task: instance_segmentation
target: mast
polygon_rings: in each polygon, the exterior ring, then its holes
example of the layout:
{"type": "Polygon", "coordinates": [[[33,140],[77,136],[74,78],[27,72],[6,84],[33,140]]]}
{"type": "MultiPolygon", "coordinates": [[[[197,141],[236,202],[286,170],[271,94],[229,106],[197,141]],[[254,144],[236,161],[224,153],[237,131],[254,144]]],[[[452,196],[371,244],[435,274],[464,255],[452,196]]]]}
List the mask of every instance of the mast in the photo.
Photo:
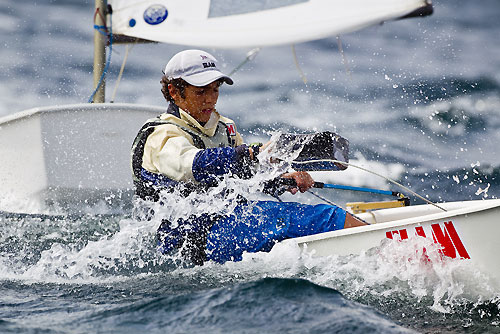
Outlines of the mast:
{"type": "MultiPolygon", "coordinates": [[[[93,67],[94,89],[96,89],[103,73],[106,61],[106,50],[107,36],[101,33],[98,29],[94,29],[94,60],[93,67]]],[[[94,25],[99,26],[106,26],[107,0],[95,0],[95,18],[94,25]]],[[[94,103],[105,103],[105,78],[103,78],[102,82],[93,99],[94,103]]]]}

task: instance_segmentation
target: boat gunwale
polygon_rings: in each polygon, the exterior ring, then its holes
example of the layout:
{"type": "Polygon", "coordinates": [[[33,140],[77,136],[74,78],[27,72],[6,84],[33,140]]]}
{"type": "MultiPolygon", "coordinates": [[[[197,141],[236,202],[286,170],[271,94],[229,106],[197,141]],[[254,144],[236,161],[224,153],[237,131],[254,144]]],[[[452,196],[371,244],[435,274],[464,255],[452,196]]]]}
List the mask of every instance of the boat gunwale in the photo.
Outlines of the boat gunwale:
{"type": "Polygon", "coordinates": [[[87,103],[82,103],[78,104],[66,104],[43,107],[37,107],[17,112],[16,113],[0,117],[0,126],[13,122],[19,121],[25,118],[31,117],[38,114],[40,115],[45,114],[61,112],[69,112],[90,111],[94,110],[99,111],[108,111],[113,112],[124,111],[121,109],[126,109],[125,111],[152,111],[160,113],[166,111],[166,107],[131,103],[103,103],[99,104],[87,103]]]}
{"type": "MultiPolygon", "coordinates": [[[[467,205],[466,204],[472,201],[460,201],[459,203],[464,203],[465,207],[444,212],[433,213],[428,215],[425,215],[423,220],[421,220],[422,216],[417,216],[396,220],[372,224],[370,225],[327,232],[306,236],[290,239],[300,245],[323,240],[362,233],[369,232],[375,232],[380,230],[395,229],[404,226],[416,224],[422,225],[433,221],[446,219],[453,217],[475,213],[483,211],[498,209],[500,210],[500,199],[491,199],[489,200],[481,200],[473,201],[474,203],[467,205]]],[[[431,204],[423,204],[422,208],[431,204]]],[[[405,208],[396,208],[400,210],[405,208]]],[[[395,210],[393,209],[384,209],[387,210],[395,210]]],[[[451,203],[456,203],[458,202],[448,202],[451,203]]]]}

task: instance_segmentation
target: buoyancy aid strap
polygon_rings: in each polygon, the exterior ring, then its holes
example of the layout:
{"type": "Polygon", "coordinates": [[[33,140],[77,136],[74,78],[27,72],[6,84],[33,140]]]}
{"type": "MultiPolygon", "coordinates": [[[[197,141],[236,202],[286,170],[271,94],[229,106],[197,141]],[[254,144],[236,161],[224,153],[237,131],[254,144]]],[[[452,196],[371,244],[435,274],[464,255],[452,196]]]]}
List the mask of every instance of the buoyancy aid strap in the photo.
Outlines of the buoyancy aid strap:
{"type": "Polygon", "coordinates": [[[229,142],[232,147],[236,147],[235,146],[236,141],[231,134],[231,128],[230,130],[229,125],[226,124],[221,121],[219,122],[223,124],[224,124],[226,128],[226,132],[228,139],[229,142]]]}
{"type": "MultiPolygon", "coordinates": [[[[191,135],[195,147],[200,149],[204,149],[206,148],[204,143],[199,136],[188,129],[178,124],[171,122],[168,124],[172,124],[177,126],[183,130],[191,135]]],[[[179,108],[176,104],[172,103],[170,103],[167,110],[167,114],[173,115],[177,118],[181,119],[179,108]]],[[[160,118],[160,116],[157,117],[160,118]]]]}
{"type": "Polygon", "coordinates": [[[153,133],[156,127],[162,125],[171,124],[177,126],[190,135],[193,141],[194,147],[201,149],[206,149],[205,145],[203,141],[199,136],[188,129],[180,125],[175,123],[168,120],[162,120],[159,115],[157,118],[152,121],[148,122],[143,125],[134,141],[132,148],[132,167],[134,180],[138,180],[141,178],[142,160],[144,152],[145,145],[148,137],[153,133]]]}

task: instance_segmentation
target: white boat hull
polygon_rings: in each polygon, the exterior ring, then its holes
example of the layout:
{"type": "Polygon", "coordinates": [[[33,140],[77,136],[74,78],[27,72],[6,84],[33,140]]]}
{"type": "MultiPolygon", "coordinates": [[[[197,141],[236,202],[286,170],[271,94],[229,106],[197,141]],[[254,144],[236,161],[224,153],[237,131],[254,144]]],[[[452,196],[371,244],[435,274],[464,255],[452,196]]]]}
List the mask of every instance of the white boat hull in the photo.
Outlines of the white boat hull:
{"type": "Polygon", "coordinates": [[[111,104],[81,104],[32,109],[0,118],[0,155],[2,163],[0,170],[0,211],[36,213],[53,204],[63,207],[67,204],[82,201],[89,204],[94,199],[130,197],[133,189],[130,162],[130,151],[132,143],[139,129],[146,120],[165,111],[165,108],[130,104],[111,104]]]}
{"type": "Polygon", "coordinates": [[[490,278],[492,283],[496,288],[500,288],[500,261],[497,256],[500,252],[500,242],[498,241],[500,233],[500,199],[492,200],[456,202],[439,204],[448,211],[445,212],[431,205],[424,205],[380,210],[359,215],[372,225],[346,229],[293,239],[298,245],[313,256],[346,255],[356,254],[381,245],[382,240],[391,239],[396,242],[410,238],[423,237],[430,238],[441,247],[441,255],[466,261],[490,278]]]}

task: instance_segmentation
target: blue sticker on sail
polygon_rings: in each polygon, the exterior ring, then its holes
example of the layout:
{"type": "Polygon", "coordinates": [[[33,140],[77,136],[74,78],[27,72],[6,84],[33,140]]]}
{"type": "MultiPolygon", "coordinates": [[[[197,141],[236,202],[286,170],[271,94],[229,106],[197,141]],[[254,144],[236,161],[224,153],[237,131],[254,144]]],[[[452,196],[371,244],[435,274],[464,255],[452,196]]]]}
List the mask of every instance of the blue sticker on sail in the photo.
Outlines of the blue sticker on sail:
{"type": "Polygon", "coordinates": [[[161,5],[152,5],[146,9],[143,16],[146,23],[150,24],[151,25],[156,25],[161,23],[167,18],[168,14],[168,12],[165,6],[161,5]]]}

